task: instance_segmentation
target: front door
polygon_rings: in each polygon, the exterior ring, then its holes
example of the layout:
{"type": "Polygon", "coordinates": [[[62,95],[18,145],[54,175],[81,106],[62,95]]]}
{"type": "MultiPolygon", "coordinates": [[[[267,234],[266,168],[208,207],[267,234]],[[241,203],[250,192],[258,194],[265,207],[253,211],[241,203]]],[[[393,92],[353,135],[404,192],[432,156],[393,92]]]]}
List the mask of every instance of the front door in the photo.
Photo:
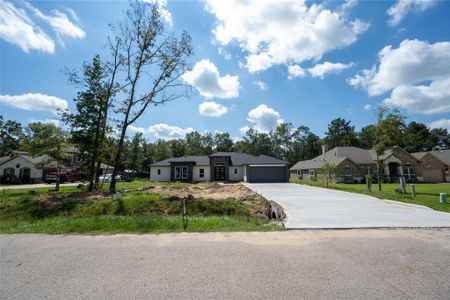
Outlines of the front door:
{"type": "Polygon", "coordinates": [[[214,177],[216,181],[224,181],[225,179],[225,166],[215,166],[214,169],[214,177]]]}

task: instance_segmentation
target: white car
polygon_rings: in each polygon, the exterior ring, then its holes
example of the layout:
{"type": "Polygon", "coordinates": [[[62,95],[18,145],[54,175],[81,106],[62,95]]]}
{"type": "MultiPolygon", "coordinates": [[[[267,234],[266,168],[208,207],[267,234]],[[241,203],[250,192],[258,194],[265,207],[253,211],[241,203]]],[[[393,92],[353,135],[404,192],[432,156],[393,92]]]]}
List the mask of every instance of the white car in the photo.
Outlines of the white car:
{"type": "MultiPolygon", "coordinates": [[[[99,177],[99,181],[102,182],[111,182],[112,178],[112,174],[104,174],[106,175],[102,175],[99,177]]],[[[121,175],[117,175],[115,176],[116,180],[117,181],[121,181],[122,179],[121,175]]]]}
{"type": "Polygon", "coordinates": [[[112,174],[103,174],[105,175],[101,175],[99,178],[99,181],[102,182],[110,182],[112,178],[112,174]]]}

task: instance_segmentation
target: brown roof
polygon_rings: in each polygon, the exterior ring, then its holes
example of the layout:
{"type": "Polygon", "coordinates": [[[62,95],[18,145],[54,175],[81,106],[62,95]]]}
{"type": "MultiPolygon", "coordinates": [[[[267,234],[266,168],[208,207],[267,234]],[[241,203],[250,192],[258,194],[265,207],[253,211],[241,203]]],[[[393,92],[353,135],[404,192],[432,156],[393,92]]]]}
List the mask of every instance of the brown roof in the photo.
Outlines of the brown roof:
{"type": "Polygon", "coordinates": [[[429,153],[433,155],[444,163],[448,166],[450,166],[450,149],[448,150],[441,150],[437,151],[421,152],[411,153],[413,156],[420,160],[428,153],[429,153]]]}

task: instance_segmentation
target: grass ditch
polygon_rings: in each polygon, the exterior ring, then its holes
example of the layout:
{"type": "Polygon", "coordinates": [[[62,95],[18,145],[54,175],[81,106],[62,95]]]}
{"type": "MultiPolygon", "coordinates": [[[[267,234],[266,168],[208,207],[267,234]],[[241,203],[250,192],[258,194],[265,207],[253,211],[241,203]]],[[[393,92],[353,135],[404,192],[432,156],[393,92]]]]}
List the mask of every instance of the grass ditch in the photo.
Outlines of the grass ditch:
{"type": "MultiPolygon", "coordinates": [[[[151,232],[176,232],[183,231],[181,198],[173,195],[153,193],[148,190],[143,190],[136,185],[137,190],[127,190],[122,200],[115,200],[106,193],[87,193],[69,189],[59,192],[38,191],[32,192],[19,190],[9,191],[0,196],[0,233],[113,233],[132,232],[142,233],[151,232]]],[[[280,226],[270,221],[270,204],[256,195],[247,195],[239,199],[232,198],[216,199],[198,199],[191,196],[185,197],[187,205],[188,219],[188,226],[186,231],[203,232],[214,231],[246,231],[279,230],[280,226]]],[[[187,184],[170,184],[173,189],[185,189],[187,184]]]]}

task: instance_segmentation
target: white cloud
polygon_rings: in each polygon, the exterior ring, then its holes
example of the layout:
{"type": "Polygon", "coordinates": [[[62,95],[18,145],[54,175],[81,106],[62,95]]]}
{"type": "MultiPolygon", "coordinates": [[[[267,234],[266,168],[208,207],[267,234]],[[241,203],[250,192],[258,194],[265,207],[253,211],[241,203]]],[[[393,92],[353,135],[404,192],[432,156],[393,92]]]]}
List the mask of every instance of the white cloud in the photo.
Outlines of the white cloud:
{"type": "Polygon", "coordinates": [[[349,64],[337,63],[333,63],[326,61],[328,62],[320,63],[322,64],[317,64],[313,67],[308,69],[308,71],[313,77],[317,77],[321,79],[323,79],[326,74],[335,74],[340,72],[351,67],[354,64],[350,63],[349,64]]]}
{"type": "Polygon", "coordinates": [[[63,37],[67,37],[81,39],[85,37],[86,33],[78,26],[79,20],[74,11],[69,8],[66,13],[57,10],[53,10],[51,16],[43,13],[41,11],[25,1],[14,4],[8,1],[0,1],[0,37],[6,41],[18,46],[27,53],[31,50],[35,50],[48,53],[54,53],[55,49],[55,44],[54,39],[39,26],[35,21],[40,20],[49,25],[56,34],[61,44],[64,45],[63,37]],[[27,11],[32,13],[28,15],[27,11]]]}
{"type": "Polygon", "coordinates": [[[263,71],[275,65],[287,65],[291,63],[299,63],[309,60],[317,61],[327,52],[346,47],[355,42],[362,33],[368,29],[369,25],[357,19],[349,21],[338,12],[332,11],[319,4],[312,4],[308,6],[305,1],[292,0],[284,1],[273,0],[267,1],[239,1],[207,0],[206,9],[217,18],[217,25],[213,32],[215,38],[221,46],[237,42],[243,51],[247,52],[246,63],[246,68],[251,72],[263,71]]]}
{"type": "Polygon", "coordinates": [[[54,53],[55,49],[55,43],[40,27],[36,26],[23,9],[18,8],[11,3],[6,1],[0,1],[0,38],[1,38],[8,42],[16,45],[22,49],[23,51],[27,53],[31,50],[35,50],[48,53],[54,53]]]}
{"type": "Polygon", "coordinates": [[[262,104],[257,107],[249,111],[247,120],[254,124],[253,128],[258,131],[263,132],[268,132],[274,129],[283,122],[283,120],[278,112],[264,104],[262,104]]]}
{"type": "Polygon", "coordinates": [[[16,95],[0,95],[0,102],[12,107],[29,111],[47,111],[56,114],[58,109],[62,109],[63,110],[67,108],[68,104],[66,100],[56,97],[38,93],[26,93],[28,94],[16,95]]]}
{"type": "MultiPolygon", "coordinates": [[[[46,22],[50,25],[60,38],[66,36],[71,38],[82,39],[86,36],[86,33],[77,25],[72,22],[67,14],[56,10],[52,10],[52,16],[45,15],[38,9],[32,6],[31,4],[24,2],[26,7],[31,11],[39,18],[46,22]]],[[[74,13],[68,13],[72,16],[74,13]]]]}
{"type": "Polygon", "coordinates": [[[167,9],[167,0],[144,0],[142,1],[147,2],[153,4],[157,4],[159,14],[165,22],[171,26],[173,25],[172,14],[167,9]]]}
{"type": "Polygon", "coordinates": [[[193,69],[183,74],[182,78],[186,83],[191,85],[197,89],[202,96],[208,99],[217,98],[235,98],[239,96],[239,77],[237,76],[225,75],[221,77],[217,67],[207,59],[203,59],[195,64],[193,69]]]}
{"type": "Polygon", "coordinates": [[[250,127],[248,126],[244,126],[239,129],[239,130],[242,135],[245,135],[248,130],[250,130],[250,127]]]}
{"type": "Polygon", "coordinates": [[[408,14],[411,12],[419,13],[424,11],[428,9],[434,5],[437,2],[433,0],[397,0],[397,2],[388,9],[387,13],[390,17],[388,21],[389,25],[394,26],[398,25],[406,16],[408,14]]]}
{"type": "Polygon", "coordinates": [[[212,117],[219,117],[227,113],[228,112],[228,108],[215,102],[204,102],[199,105],[199,113],[202,115],[212,117]]]}
{"type": "Polygon", "coordinates": [[[146,129],[142,127],[138,127],[131,125],[130,124],[127,128],[127,130],[131,131],[133,133],[147,133],[147,130],[146,129]]]}
{"type": "Polygon", "coordinates": [[[261,91],[262,90],[267,90],[268,88],[267,84],[261,81],[257,80],[258,81],[253,81],[253,83],[251,83],[259,87],[261,91]]]}
{"type": "Polygon", "coordinates": [[[439,119],[441,120],[437,120],[430,123],[429,126],[431,129],[440,128],[444,128],[450,131],[450,119],[439,119]]]}
{"type": "Polygon", "coordinates": [[[363,109],[367,111],[371,110],[372,109],[372,105],[369,104],[365,104],[367,105],[364,105],[363,109]]]}
{"type": "Polygon", "coordinates": [[[298,65],[289,65],[288,68],[288,79],[291,80],[297,77],[304,77],[306,74],[305,70],[298,65]]]}
{"type": "Polygon", "coordinates": [[[415,113],[420,113],[429,115],[433,114],[450,112],[450,77],[446,79],[434,81],[429,85],[421,85],[417,86],[407,85],[403,85],[396,88],[392,91],[391,96],[383,101],[384,104],[399,107],[415,113]]]}
{"type": "Polygon", "coordinates": [[[195,130],[194,129],[189,127],[184,129],[179,127],[166,124],[157,124],[150,126],[147,130],[147,132],[151,134],[156,138],[165,139],[169,140],[170,139],[174,139],[183,138],[186,134],[191,132],[195,130]]]}
{"type": "Polygon", "coordinates": [[[51,119],[37,120],[33,119],[29,122],[32,123],[49,123],[53,124],[57,127],[59,127],[61,125],[61,121],[56,119],[51,119]]]}
{"type": "Polygon", "coordinates": [[[391,96],[384,100],[385,104],[401,107],[413,112],[428,114],[441,113],[449,111],[449,98],[448,94],[450,75],[450,42],[439,42],[432,44],[423,41],[415,40],[405,40],[400,43],[399,48],[393,49],[391,45],[384,47],[379,54],[379,64],[374,66],[370,69],[366,69],[352,78],[348,79],[348,83],[356,87],[361,87],[367,90],[368,94],[372,96],[380,95],[391,90],[391,96]]]}

